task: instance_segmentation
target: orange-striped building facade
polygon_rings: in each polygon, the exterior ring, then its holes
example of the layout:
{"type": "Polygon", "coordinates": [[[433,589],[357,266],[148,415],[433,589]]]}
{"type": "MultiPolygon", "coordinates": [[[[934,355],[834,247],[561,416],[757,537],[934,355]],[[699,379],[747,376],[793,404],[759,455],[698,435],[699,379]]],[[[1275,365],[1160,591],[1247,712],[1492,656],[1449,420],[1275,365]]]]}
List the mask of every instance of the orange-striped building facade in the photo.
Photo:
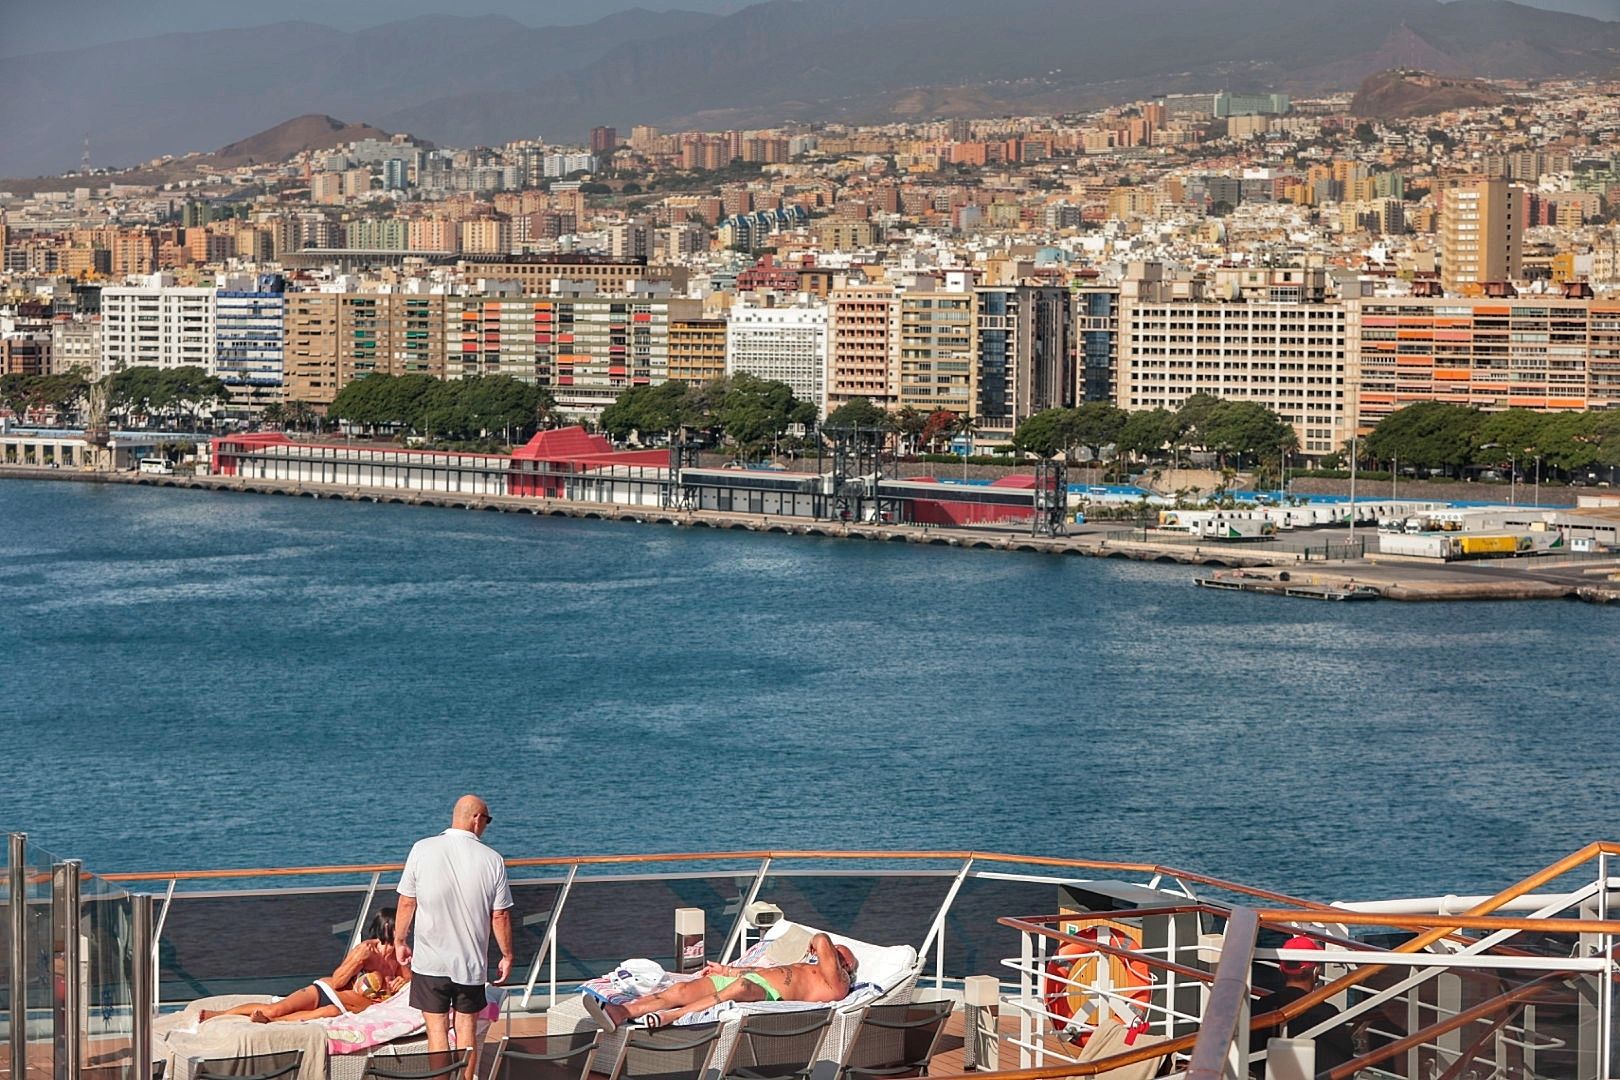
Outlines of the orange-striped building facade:
{"type": "Polygon", "coordinates": [[[1550,298],[1402,298],[1365,299],[1348,305],[1348,376],[1356,424],[1363,433],[1392,412],[1416,402],[1437,401],[1494,411],[1517,408],[1551,411],[1620,407],[1620,300],[1550,298]]]}

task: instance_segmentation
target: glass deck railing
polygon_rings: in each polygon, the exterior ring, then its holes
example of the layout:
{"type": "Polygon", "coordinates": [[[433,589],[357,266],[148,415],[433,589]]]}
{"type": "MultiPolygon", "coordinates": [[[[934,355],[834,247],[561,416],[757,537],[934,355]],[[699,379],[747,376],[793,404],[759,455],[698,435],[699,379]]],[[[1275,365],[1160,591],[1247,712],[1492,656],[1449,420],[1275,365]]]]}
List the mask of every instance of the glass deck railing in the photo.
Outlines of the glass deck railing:
{"type": "Polygon", "coordinates": [[[13,834],[8,844],[0,932],[4,947],[0,962],[0,1025],[6,1045],[0,1056],[0,1080],[25,1077],[58,1080],[133,1080],[144,1075],[133,1067],[137,1031],[145,1014],[136,1009],[138,954],[135,944],[138,919],[151,909],[122,887],[82,871],[77,862],[65,861],[13,834]]]}

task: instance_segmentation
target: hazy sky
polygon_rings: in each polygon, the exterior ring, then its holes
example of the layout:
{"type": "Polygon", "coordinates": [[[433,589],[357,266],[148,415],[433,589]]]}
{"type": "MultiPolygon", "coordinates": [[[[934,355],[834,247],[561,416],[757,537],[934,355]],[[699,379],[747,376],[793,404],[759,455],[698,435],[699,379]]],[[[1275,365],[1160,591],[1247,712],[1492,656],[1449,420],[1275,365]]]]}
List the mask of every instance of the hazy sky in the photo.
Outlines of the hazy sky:
{"type": "Polygon", "coordinates": [[[291,20],[305,20],[349,31],[426,14],[505,15],[532,26],[583,24],[625,9],[680,10],[728,13],[759,0],[275,0],[263,4],[226,0],[72,0],[72,18],[64,18],[60,3],[27,3],[23,0],[0,0],[0,55],[18,55],[179,32],[246,27],[291,20]]]}
{"type": "MultiPolygon", "coordinates": [[[[15,55],[178,32],[252,26],[287,20],[305,20],[351,30],[426,14],[506,15],[532,26],[586,23],[615,12],[637,7],[653,10],[676,9],[722,13],[738,10],[759,0],[277,0],[263,4],[214,0],[75,0],[70,4],[0,0],[0,56],[15,55]]],[[[1620,21],[1620,0],[1519,0],[1533,6],[1620,21]]],[[[1305,0],[1309,2],[1340,3],[1345,0],[1305,0]]]]}

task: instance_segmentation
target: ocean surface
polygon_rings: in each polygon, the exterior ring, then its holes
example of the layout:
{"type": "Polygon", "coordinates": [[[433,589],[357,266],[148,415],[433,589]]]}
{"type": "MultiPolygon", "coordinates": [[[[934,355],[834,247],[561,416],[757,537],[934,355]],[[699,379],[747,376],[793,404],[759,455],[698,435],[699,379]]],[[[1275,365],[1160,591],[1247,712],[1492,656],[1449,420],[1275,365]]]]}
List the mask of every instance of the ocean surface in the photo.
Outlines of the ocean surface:
{"type": "Polygon", "coordinates": [[[3,481],[0,496],[0,827],[97,872],[399,861],[415,838],[441,829],[461,791],[485,795],[495,817],[486,839],[509,856],[785,848],[963,849],[1154,861],[1325,900],[1494,890],[1592,840],[1620,837],[1612,810],[1620,767],[1620,614],[1578,603],[1322,604],[1196,590],[1185,567],[351,503],[67,483],[3,481]]]}

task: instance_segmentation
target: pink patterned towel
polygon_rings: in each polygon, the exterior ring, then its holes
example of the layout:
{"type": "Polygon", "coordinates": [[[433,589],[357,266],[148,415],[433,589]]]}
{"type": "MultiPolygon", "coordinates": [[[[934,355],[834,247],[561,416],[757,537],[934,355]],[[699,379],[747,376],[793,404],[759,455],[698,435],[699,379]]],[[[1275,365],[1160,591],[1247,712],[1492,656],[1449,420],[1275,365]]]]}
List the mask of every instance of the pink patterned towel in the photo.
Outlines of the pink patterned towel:
{"type": "MultiPolygon", "coordinates": [[[[422,1012],[410,1006],[408,988],[358,1013],[345,1014],[319,1021],[327,1027],[328,1053],[332,1055],[359,1053],[402,1037],[418,1033],[425,1029],[422,1012]]],[[[489,1001],[477,1019],[481,1030],[499,1016],[502,991],[492,986],[487,988],[489,1001]]]]}

